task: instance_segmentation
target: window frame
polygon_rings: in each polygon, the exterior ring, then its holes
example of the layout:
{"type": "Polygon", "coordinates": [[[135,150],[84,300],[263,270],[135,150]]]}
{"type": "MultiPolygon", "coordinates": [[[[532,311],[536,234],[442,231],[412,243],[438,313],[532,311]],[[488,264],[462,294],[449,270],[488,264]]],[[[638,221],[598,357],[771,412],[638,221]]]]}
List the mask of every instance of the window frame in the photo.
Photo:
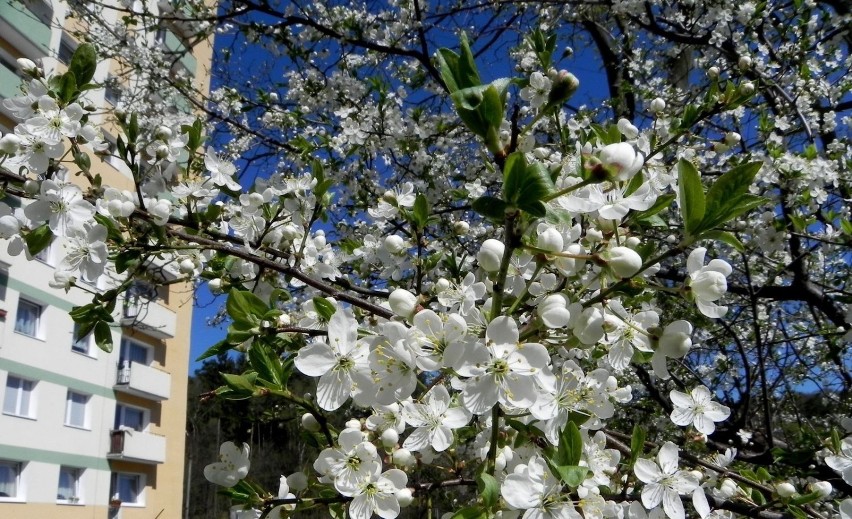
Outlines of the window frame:
{"type": "Polygon", "coordinates": [[[122,430],[122,427],[138,432],[147,432],[150,425],[150,411],[145,408],[124,403],[119,401],[116,405],[115,416],[113,424],[114,430],[122,430]],[[127,412],[127,410],[138,411],[142,413],[142,422],[141,429],[136,429],[124,424],[127,412]]]}
{"type": "Polygon", "coordinates": [[[12,416],[34,420],[36,419],[36,404],[35,389],[38,381],[36,381],[8,373],[6,379],[2,413],[3,415],[12,416]],[[9,384],[11,379],[15,379],[19,382],[17,387],[12,388],[16,390],[16,395],[15,409],[10,411],[6,409],[6,401],[10,388],[9,384]],[[21,408],[22,396],[24,392],[29,393],[27,404],[26,414],[21,414],[21,408]],[[24,389],[24,383],[28,383],[30,386],[28,390],[24,389]]]}
{"type": "Polygon", "coordinates": [[[26,494],[25,493],[23,475],[25,463],[21,461],[5,459],[0,459],[0,467],[12,468],[12,470],[15,475],[15,495],[11,496],[0,496],[0,502],[24,502],[26,494]]]}
{"type": "Polygon", "coordinates": [[[150,366],[153,360],[153,347],[143,342],[132,339],[128,337],[122,337],[121,339],[119,351],[119,369],[121,369],[124,362],[129,361],[135,362],[138,364],[142,364],[142,363],[125,356],[125,352],[129,353],[130,348],[134,346],[142,348],[146,351],[146,361],[143,365],[150,366]],[[125,344],[127,344],[127,348],[125,348],[125,344]]]}
{"type": "Polygon", "coordinates": [[[15,319],[14,332],[25,336],[41,340],[43,340],[43,314],[46,306],[21,296],[17,305],[15,319]],[[22,305],[29,305],[32,309],[37,309],[33,333],[31,334],[24,330],[19,328],[19,320],[22,305]]]}
{"type": "Polygon", "coordinates": [[[57,504],[82,505],[83,503],[82,493],[83,495],[82,484],[83,476],[85,472],[85,468],[74,467],[62,465],[59,472],[59,479],[57,487],[57,504]],[[60,491],[62,488],[62,484],[63,472],[70,474],[73,479],[73,495],[67,498],[61,497],[60,491]]]}
{"type": "Polygon", "coordinates": [[[71,338],[71,351],[78,354],[91,358],[97,358],[97,348],[94,347],[93,332],[91,332],[78,341],[74,339],[79,328],[79,324],[75,322],[71,338]]]}
{"type": "Polygon", "coordinates": [[[64,425],[68,427],[85,430],[91,430],[89,406],[91,399],[91,395],[74,391],[69,389],[67,392],[64,425]],[[82,410],[83,414],[82,419],[82,424],[72,423],[72,412],[74,404],[79,405],[79,402],[74,401],[74,397],[83,397],[85,400],[82,405],[82,410]]]}
{"type": "Polygon", "coordinates": [[[112,472],[110,479],[110,500],[117,499],[121,500],[121,506],[138,507],[145,507],[145,496],[146,480],[145,475],[140,473],[120,472],[112,472]],[[136,479],[136,501],[125,501],[120,494],[119,485],[120,478],[136,479]]]}

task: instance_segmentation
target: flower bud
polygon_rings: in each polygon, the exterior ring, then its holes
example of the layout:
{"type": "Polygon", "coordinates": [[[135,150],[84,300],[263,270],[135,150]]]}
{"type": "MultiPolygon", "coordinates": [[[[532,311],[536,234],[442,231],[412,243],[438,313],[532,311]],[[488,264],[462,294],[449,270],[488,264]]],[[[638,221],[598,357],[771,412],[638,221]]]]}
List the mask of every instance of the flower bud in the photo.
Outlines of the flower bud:
{"type": "Polygon", "coordinates": [[[775,485],[776,493],[780,496],[785,498],[793,496],[797,493],[796,489],[791,483],[787,482],[783,482],[775,485]]]}
{"type": "Polygon", "coordinates": [[[736,132],[728,132],[724,138],[724,142],[729,146],[733,146],[739,143],[742,139],[741,135],[736,132]]]}
{"type": "Polygon", "coordinates": [[[404,508],[412,504],[414,498],[411,489],[407,488],[403,488],[396,492],[395,495],[400,508],[404,508]]]}
{"type": "Polygon", "coordinates": [[[318,432],[321,427],[319,423],[314,415],[310,413],[304,413],[301,418],[301,424],[304,429],[309,432],[318,432]]]}
{"type": "Polygon", "coordinates": [[[496,272],[499,270],[505,247],[503,243],[495,239],[487,239],[482,245],[476,256],[480,266],[487,272],[496,272]]]}
{"type": "Polygon", "coordinates": [[[612,175],[615,180],[624,181],[630,180],[642,167],[644,163],[644,158],[641,153],[637,153],[633,146],[625,142],[606,145],[602,148],[598,155],[598,157],[605,169],[612,175]]]}
{"type": "Polygon", "coordinates": [[[218,294],[222,293],[222,288],[223,282],[221,278],[215,278],[208,281],[208,287],[210,291],[214,294],[218,294]]]}
{"type": "Polygon", "coordinates": [[[707,69],[707,76],[712,79],[715,79],[719,77],[720,73],[720,69],[717,66],[713,66],[707,69]]]}
{"type": "Polygon", "coordinates": [[[39,71],[38,66],[31,60],[27,58],[18,58],[17,63],[23,72],[35,76],[39,71]]]}
{"type": "Polygon", "coordinates": [[[639,134],[638,128],[625,118],[620,118],[617,123],[617,128],[621,134],[628,139],[635,139],[639,134]]]}
{"type": "Polygon", "coordinates": [[[571,315],[568,309],[569,301],[565,295],[560,293],[548,295],[538,306],[538,314],[545,326],[550,329],[562,328],[569,323],[571,315]]]}
{"type": "Polygon", "coordinates": [[[749,81],[747,81],[740,84],[739,89],[740,93],[744,95],[752,95],[755,91],[755,87],[753,83],[749,81]]]}
{"type": "Polygon", "coordinates": [[[21,139],[17,135],[9,133],[3,136],[0,140],[0,152],[4,153],[8,155],[14,155],[20,149],[21,139]]]}
{"type": "Polygon", "coordinates": [[[746,70],[750,68],[751,68],[753,62],[751,57],[747,56],[743,56],[739,58],[738,63],[738,67],[742,70],[746,70]]]}
{"type": "Polygon", "coordinates": [[[0,238],[5,239],[11,238],[19,233],[20,229],[20,222],[13,215],[5,215],[0,218],[0,238]]]}
{"type": "Polygon", "coordinates": [[[405,318],[411,317],[417,306],[417,296],[404,289],[396,289],[390,294],[389,302],[391,310],[398,316],[405,318]]]}
{"type": "Polygon", "coordinates": [[[409,467],[414,465],[415,461],[413,454],[407,449],[398,449],[393,452],[392,457],[392,461],[394,465],[405,468],[405,467],[409,467]]]}
{"type": "Polygon", "coordinates": [[[405,243],[403,238],[397,235],[390,235],[385,238],[384,243],[384,248],[392,254],[398,254],[402,252],[405,248],[405,243]]]}
{"type": "Polygon", "coordinates": [[[166,126],[159,126],[156,130],[154,136],[157,139],[165,141],[171,138],[173,134],[172,130],[166,126]]]}
{"type": "Polygon", "coordinates": [[[360,420],[353,418],[344,423],[345,427],[345,428],[360,431],[361,429],[361,424],[360,420]]]}
{"type": "Polygon", "coordinates": [[[381,434],[380,439],[383,446],[389,449],[396,445],[399,439],[399,435],[397,431],[392,428],[387,429],[381,434]]]}
{"type": "Polygon", "coordinates": [[[443,292],[451,287],[450,281],[445,278],[439,278],[435,283],[433,291],[437,293],[443,292]]]}
{"type": "Polygon", "coordinates": [[[833,492],[833,488],[830,482],[824,481],[816,481],[818,482],[813,482],[808,486],[812,492],[816,493],[822,498],[826,498],[833,492]]]}
{"type": "Polygon", "coordinates": [[[565,70],[560,70],[555,76],[550,78],[552,82],[552,86],[548,96],[547,104],[551,106],[557,106],[562,104],[570,98],[579,86],[579,81],[575,75],[565,70]]]}
{"type": "Polygon", "coordinates": [[[193,260],[186,258],[180,262],[179,267],[181,273],[188,275],[194,272],[196,266],[193,260]]]}
{"type": "Polygon", "coordinates": [[[537,247],[550,252],[561,252],[563,249],[563,238],[560,232],[554,228],[544,225],[542,230],[541,226],[538,236],[537,247]]]}
{"type": "Polygon", "coordinates": [[[456,236],[462,236],[467,235],[470,229],[469,223],[465,221],[459,221],[454,223],[453,227],[453,231],[456,236]]]}
{"type": "Polygon", "coordinates": [[[649,108],[651,112],[656,114],[661,112],[665,110],[666,106],[666,102],[662,98],[658,97],[651,101],[649,108]]]}
{"type": "Polygon", "coordinates": [[[721,496],[727,499],[732,497],[737,493],[738,487],[736,482],[727,478],[722,481],[722,484],[719,490],[721,496]]]}
{"type": "Polygon", "coordinates": [[[628,247],[620,246],[615,246],[609,252],[608,268],[620,278],[627,278],[632,276],[639,272],[642,264],[642,258],[638,253],[628,247]]]}

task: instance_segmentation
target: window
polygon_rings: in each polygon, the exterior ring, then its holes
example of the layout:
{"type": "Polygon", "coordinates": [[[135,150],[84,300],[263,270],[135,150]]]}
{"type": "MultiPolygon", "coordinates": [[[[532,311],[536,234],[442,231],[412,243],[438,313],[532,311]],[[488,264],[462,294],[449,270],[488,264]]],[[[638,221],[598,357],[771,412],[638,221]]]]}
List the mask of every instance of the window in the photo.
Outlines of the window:
{"type": "Polygon", "coordinates": [[[113,473],[111,477],[111,489],[110,491],[111,499],[117,499],[121,501],[122,505],[129,504],[144,504],[141,493],[143,488],[142,476],[138,474],[117,473],[113,473]]]}
{"type": "Polygon", "coordinates": [[[109,102],[114,106],[118,105],[121,99],[122,94],[122,90],[119,85],[117,78],[110,76],[105,82],[105,90],[104,92],[105,100],[109,102]]]}
{"type": "Polygon", "coordinates": [[[83,338],[77,339],[78,329],[79,331],[79,325],[75,322],[72,338],[72,343],[71,347],[72,351],[89,356],[94,356],[93,339],[91,332],[83,338]]]}
{"type": "Polygon", "coordinates": [[[4,266],[0,266],[0,300],[5,300],[6,295],[6,291],[9,279],[8,268],[4,266]]]}
{"type": "Polygon", "coordinates": [[[63,466],[60,469],[57,496],[57,501],[65,503],[79,503],[81,500],[81,484],[83,469],[63,466]]]}
{"type": "Polygon", "coordinates": [[[129,429],[142,432],[147,426],[146,410],[121,404],[117,404],[116,409],[114,430],[129,429]]]}
{"type": "Polygon", "coordinates": [[[21,479],[22,464],[19,462],[0,460],[0,500],[5,499],[22,499],[21,479]]]}
{"type": "Polygon", "coordinates": [[[65,64],[69,64],[72,56],[75,50],[76,45],[73,42],[69,37],[63,34],[61,39],[60,44],[57,55],[58,60],[65,64]]]}
{"type": "Polygon", "coordinates": [[[37,260],[50,266],[53,266],[53,241],[46,247],[33,256],[37,260]]]}
{"type": "Polygon", "coordinates": [[[35,382],[17,377],[10,374],[7,378],[3,404],[3,413],[22,417],[35,418],[35,404],[33,396],[33,391],[35,382]]]}
{"type": "Polygon", "coordinates": [[[68,391],[67,398],[65,425],[80,428],[88,428],[88,415],[87,410],[89,399],[89,395],[68,391]]]}
{"type": "Polygon", "coordinates": [[[19,299],[15,323],[15,332],[38,338],[40,335],[42,307],[39,305],[23,299],[19,299]]]}
{"type": "Polygon", "coordinates": [[[120,360],[120,364],[123,366],[125,362],[133,362],[145,365],[150,364],[150,349],[148,346],[126,339],[121,339],[120,360]]]}

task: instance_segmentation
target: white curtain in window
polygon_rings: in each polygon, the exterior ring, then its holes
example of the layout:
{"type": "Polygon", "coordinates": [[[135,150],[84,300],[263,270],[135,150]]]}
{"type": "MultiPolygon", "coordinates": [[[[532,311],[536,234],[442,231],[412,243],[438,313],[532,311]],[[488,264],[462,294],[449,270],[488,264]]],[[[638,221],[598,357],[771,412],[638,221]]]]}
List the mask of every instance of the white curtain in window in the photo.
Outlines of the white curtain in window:
{"type": "Polygon", "coordinates": [[[15,463],[0,462],[0,497],[17,497],[17,487],[19,468],[19,464],[15,463]]]}
{"type": "Polygon", "coordinates": [[[85,427],[86,411],[86,405],[88,401],[88,396],[69,392],[68,395],[68,405],[67,424],[80,427],[85,427]]]}
{"type": "Polygon", "coordinates": [[[15,326],[15,331],[27,335],[35,337],[38,329],[38,321],[40,312],[40,308],[36,305],[25,301],[20,301],[18,307],[15,326]]]}
{"type": "Polygon", "coordinates": [[[32,381],[25,380],[12,376],[7,376],[6,391],[4,396],[3,409],[4,413],[22,416],[29,416],[30,404],[30,398],[33,385],[32,381]]]}
{"type": "Polygon", "coordinates": [[[65,467],[61,467],[60,472],[57,499],[68,500],[77,496],[77,488],[78,470],[76,469],[65,467]]]}

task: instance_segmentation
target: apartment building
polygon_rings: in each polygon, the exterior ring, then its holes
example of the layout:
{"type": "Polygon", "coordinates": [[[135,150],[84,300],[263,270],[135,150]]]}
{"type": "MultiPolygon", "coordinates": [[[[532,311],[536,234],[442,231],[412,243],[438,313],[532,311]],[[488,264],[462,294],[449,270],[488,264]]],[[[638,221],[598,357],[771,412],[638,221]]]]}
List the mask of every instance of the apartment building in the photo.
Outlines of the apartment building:
{"type": "MultiPolygon", "coordinates": [[[[49,288],[54,268],[62,257],[61,243],[54,243],[33,261],[7,254],[5,243],[0,242],[0,467],[0,517],[5,519],[32,518],[178,518],[182,516],[187,381],[192,300],[188,285],[174,284],[158,288],[140,281],[121,297],[116,307],[113,353],[101,351],[91,338],[74,341],[74,323],[67,313],[73,306],[91,302],[91,293],[76,288],[67,293],[49,288]]],[[[19,95],[18,57],[42,61],[47,71],[62,71],[77,44],[72,29],[81,20],[69,15],[67,4],[57,0],[0,0],[0,99],[19,95]]],[[[208,88],[212,42],[201,42],[190,50],[178,27],[164,23],[150,36],[152,45],[163,45],[177,53],[176,65],[184,67],[199,88],[208,88]]],[[[119,103],[123,85],[108,81],[118,64],[106,61],[99,64],[95,80],[112,85],[108,89],[90,92],[89,99],[106,107],[119,103]]],[[[92,168],[108,185],[131,190],[132,178],[121,162],[94,160],[92,168]]],[[[110,287],[108,276],[82,284],[90,292],[110,287]]],[[[15,123],[0,105],[0,133],[11,131],[15,123]]],[[[166,269],[159,274],[170,280],[166,269]]]]}

